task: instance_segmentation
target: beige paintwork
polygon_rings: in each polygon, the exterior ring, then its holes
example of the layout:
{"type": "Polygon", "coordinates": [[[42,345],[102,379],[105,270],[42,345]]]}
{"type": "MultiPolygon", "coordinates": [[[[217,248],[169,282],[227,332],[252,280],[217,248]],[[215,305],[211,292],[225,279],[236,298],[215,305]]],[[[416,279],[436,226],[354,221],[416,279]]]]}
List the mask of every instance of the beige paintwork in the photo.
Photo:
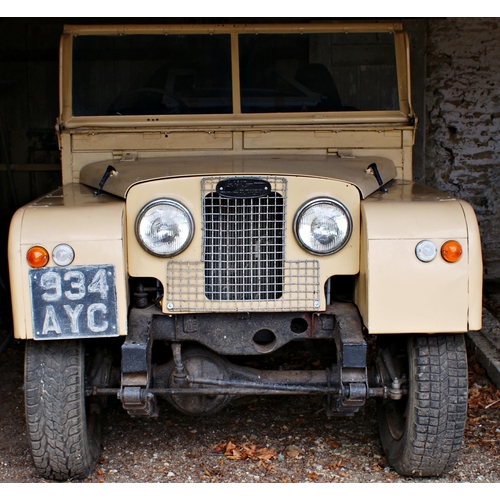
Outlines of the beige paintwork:
{"type": "Polygon", "coordinates": [[[397,62],[400,110],[389,112],[357,112],[355,117],[346,112],[337,112],[333,122],[348,124],[356,123],[371,124],[375,121],[388,123],[407,124],[409,116],[413,116],[411,102],[409,60],[409,43],[400,23],[309,23],[305,24],[279,24],[193,25],[168,25],[74,26],[65,26],[61,41],[60,106],[59,123],[67,129],[97,126],[110,127],[134,127],[139,124],[148,126],[161,125],[165,123],[169,126],[222,124],[227,124],[234,129],[259,123],[282,126],[292,124],[304,125],[308,123],[331,125],[332,121],[331,113],[287,113],[286,117],[275,113],[267,113],[256,115],[242,115],[238,91],[239,77],[236,51],[238,34],[291,33],[344,33],[355,32],[378,33],[393,33],[395,37],[396,58],[397,62]],[[172,117],[155,116],[150,118],[140,117],[72,117],[71,87],[72,63],[72,46],[73,36],[82,35],[120,35],[141,33],[160,34],[230,34],[233,50],[232,78],[233,90],[233,113],[229,115],[192,115],[172,117]]]}
{"type": "MultiPolygon", "coordinates": [[[[157,159],[184,156],[189,157],[202,155],[204,159],[214,156],[248,156],[254,158],[271,155],[316,156],[323,158],[329,156],[341,158],[378,157],[390,159],[396,168],[396,177],[408,180],[412,178],[411,154],[413,142],[413,128],[404,127],[400,129],[382,124],[378,127],[340,131],[331,126],[329,130],[321,126],[314,130],[309,130],[304,126],[297,126],[295,131],[283,130],[267,131],[268,125],[261,131],[220,131],[211,126],[206,130],[180,131],[167,127],[150,129],[150,125],[146,124],[140,127],[148,130],[140,133],[135,130],[125,131],[123,129],[82,131],[65,130],[60,135],[63,164],[63,179],[67,182],[80,182],[80,170],[89,164],[98,162],[129,161],[136,159],[153,158],[157,159]]],[[[195,159],[192,163],[196,165],[199,162],[195,159]]]]}
{"type": "Polygon", "coordinates": [[[415,118],[411,104],[409,84],[409,47],[407,37],[399,23],[347,24],[318,23],[301,25],[183,25],[163,26],[159,25],[137,26],[66,26],[61,41],[60,110],[57,126],[62,157],[63,182],[79,182],[79,172],[84,166],[97,161],[108,161],[127,155],[143,158],[187,155],[254,155],[283,154],[381,156],[392,159],[398,171],[397,177],[411,180],[411,150],[414,138],[415,118]],[[231,35],[235,47],[238,33],[285,33],[354,32],[394,32],[395,39],[400,109],[393,111],[374,111],[307,113],[274,113],[242,114],[237,87],[239,81],[237,58],[233,52],[233,114],[210,115],[103,116],[99,117],[72,116],[71,109],[72,40],[74,35],[91,34],[128,34],[147,33],[172,34],[195,33],[226,33],[231,35]]]}
{"type": "MultiPolygon", "coordinates": [[[[287,191],[287,215],[286,260],[311,261],[318,260],[320,264],[320,290],[322,290],[327,278],[334,274],[357,274],[359,270],[359,192],[352,184],[324,179],[285,176],[288,182],[287,191]],[[347,245],[335,255],[328,257],[318,257],[304,251],[295,240],[292,221],[295,214],[304,202],[310,199],[324,196],[341,200],[351,213],[353,220],[353,233],[347,245]]],[[[136,238],[128,238],[129,257],[128,262],[130,276],[153,276],[164,284],[166,299],[163,303],[164,312],[178,312],[178,308],[167,311],[167,307],[169,292],[166,286],[166,261],[200,262],[202,258],[202,237],[201,222],[198,214],[201,214],[201,204],[200,177],[194,177],[155,181],[138,184],[131,188],[127,198],[127,233],[131,235],[135,233],[135,221],[140,211],[149,201],[160,198],[170,198],[182,203],[195,218],[195,235],[188,248],[179,255],[170,259],[161,259],[147,253],[139,244],[136,238]]],[[[326,307],[324,293],[319,295],[320,305],[309,304],[308,310],[324,310],[326,307]]],[[[203,309],[210,312],[213,307],[207,299],[203,309]]],[[[248,304],[242,304],[243,308],[250,308],[248,304]]],[[[276,309],[280,309],[279,300],[276,309]]]]}
{"type": "MultiPolygon", "coordinates": [[[[29,204],[17,211],[11,222],[8,253],[12,295],[15,338],[33,338],[30,285],[28,275],[29,268],[26,258],[26,253],[32,246],[41,245],[51,253],[54,247],[60,243],[66,243],[72,246],[75,251],[75,259],[72,265],[110,264],[115,265],[117,302],[119,318],[118,329],[119,334],[125,335],[127,331],[128,285],[127,281],[126,244],[123,233],[125,204],[122,200],[106,195],[95,197],[92,190],[79,184],[68,184],[61,189],[47,195],[29,204]]],[[[51,259],[47,265],[47,269],[55,265],[51,259]]]]}
{"type": "Polygon", "coordinates": [[[480,287],[482,273],[477,223],[467,204],[422,185],[401,181],[394,181],[388,187],[388,193],[375,195],[361,202],[361,216],[362,220],[361,267],[356,290],[356,302],[366,325],[370,333],[415,333],[460,332],[481,327],[480,287]],[[419,261],[415,255],[415,248],[418,242],[425,239],[434,242],[438,249],[448,240],[455,240],[462,244],[464,253],[457,263],[448,263],[438,255],[433,261],[426,263],[419,261]]]}
{"type": "Polygon", "coordinates": [[[396,170],[390,159],[378,157],[352,158],[341,158],[333,156],[309,156],[276,155],[272,156],[211,156],[193,161],[192,157],[151,158],[132,161],[97,162],[86,166],[81,171],[80,182],[98,189],[100,180],[108,165],[112,165],[116,170],[106,183],[105,191],[117,196],[125,198],[129,189],[136,184],[164,178],[189,178],[195,176],[232,176],[237,174],[248,175],[269,175],[307,177],[318,179],[333,179],[355,185],[359,190],[362,197],[367,197],[380,187],[372,170],[366,167],[375,162],[384,184],[396,177],[396,170]]]}
{"type": "MultiPolygon", "coordinates": [[[[9,258],[16,339],[32,337],[31,302],[25,251],[37,243],[51,250],[57,243],[70,243],[76,251],[75,265],[112,263],[116,269],[120,335],[127,334],[128,276],[157,278],[167,291],[162,306],[165,313],[189,312],[189,305],[169,307],[169,262],[201,262],[201,178],[211,175],[278,175],[288,180],[286,260],[319,261],[320,302],[305,309],[319,311],[326,309],[323,287],[330,275],[356,275],[355,299],[369,333],[419,333],[460,332],[481,328],[482,261],[479,234],[475,216],[470,205],[412,182],[412,152],[416,123],[411,104],[408,39],[399,23],[350,24],[325,24],[287,25],[66,26],[61,39],[60,86],[60,113],[56,122],[62,161],[63,189],[22,208],[13,218],[9,243],[9,258]],[[382,31],[395,33],[400,109],[396,111],[370,112],[280,113],[241,114],[237,54],[233,51],[233,114],[215,115],[108,116],[96,117],[71,116],[72,37],[79,34],[180,33],[230,33],[234,50],[239,32],[255,33],[382,31]],[[319,257],[306,253],[296,242],[292,226],[293,217],[301,205],[313,197],[335,197],[347,206],[353,219],[353,234],[347,246],[333,256],[319,257]],[[171,259],[158,258],[144,251],[135,238],[135,220],[146,203],[164,197],[175,199],[186,206],[194,218],[195,235],[186,251],[171,259]],[[438,247],[450,238],[460,241],[465,252],[456,264],[445,263],[439,255],[430,263],[421,263],[415,256],[415,244],[424,239],[431,239],[438,247]],[[92,195],[109,164],[117,169],[104,186],[105,195],[92,195]],[[375,161],[389,192],[381,193],[375,177],[366,167],[375,161]]],[[[208,312],[211,307],[207,300],[201,307],[208,312]]],[[[244,311],[245,303],[236,306],[244,311]]]]}

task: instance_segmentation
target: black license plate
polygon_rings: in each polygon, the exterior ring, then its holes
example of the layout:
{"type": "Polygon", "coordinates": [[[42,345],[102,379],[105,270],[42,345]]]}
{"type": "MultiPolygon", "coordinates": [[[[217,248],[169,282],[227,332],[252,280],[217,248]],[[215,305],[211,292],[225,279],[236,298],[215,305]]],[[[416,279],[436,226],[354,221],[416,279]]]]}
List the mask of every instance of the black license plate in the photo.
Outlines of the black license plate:
{"type": "Polygon", "coordinates": [[[65,268],[53,268],[33,269],[29,271],[30,278],[33,318],[33,334],[35,339],[59,339],[109,337],[118,335],[115,270],[113,265],[93,265],[91,266],[73,266],[65,268]]]}

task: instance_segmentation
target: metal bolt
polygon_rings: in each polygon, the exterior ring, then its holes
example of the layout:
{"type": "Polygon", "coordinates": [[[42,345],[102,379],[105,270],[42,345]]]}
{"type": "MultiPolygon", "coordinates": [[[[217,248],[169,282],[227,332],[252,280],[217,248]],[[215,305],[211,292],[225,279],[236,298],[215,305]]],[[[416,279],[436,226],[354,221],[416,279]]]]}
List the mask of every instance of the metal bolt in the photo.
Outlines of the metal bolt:
{"type": "Polygon", "coordinates": [[[173,310],[174,308],[174,304],[172,303],[168,303],[167,305],[167,309],[169,310],[173,310]]]}
{"type": "Polygon", "coordinates": [[[320,306],[320,302],[317,300],[315,301],[314,302],[314,307],[317,308],[320,306]]]}

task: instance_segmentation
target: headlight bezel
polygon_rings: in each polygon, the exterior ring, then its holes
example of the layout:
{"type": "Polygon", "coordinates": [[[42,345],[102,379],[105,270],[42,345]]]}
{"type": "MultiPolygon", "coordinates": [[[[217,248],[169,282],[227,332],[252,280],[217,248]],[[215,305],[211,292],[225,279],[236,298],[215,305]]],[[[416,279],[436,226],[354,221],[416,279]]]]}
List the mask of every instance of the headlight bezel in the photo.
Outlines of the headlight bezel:
{"type": "Polygon", "coordinates": [[[195,229],[194,220],[190,212],[185,205],[171,198],[158,198],[147,203],[139,212],[136,218],[135,225],[135,234],[138,242],[142,248],[152,255],[162,258],[169,258],[180,254],[189,246],[193,238],[195,229]],[[141,233],[140,227],[142,222],[151,209],[165,205],[177,209],[186,219],[189,229],[183,242],[176,250],[169,252],[160,252],[151,246],[148,245],[141,233]]]}
{"type": "Polygon", "coordinates": [[[329,256],[339,252],[341,250],[347,245],[351,238],[353,231],[353,224],[352,217],[347,207],[337,199],[328,197],[318,197],[309,200],[302,205],[296,212],[293,223],[293,229],[296,240],[301,247],[306,251],[311,254],[319,256],[329,256]],[[299,224],[305,213],[311,208],[321,204],[333,205],[343,213],[346,219],[347,225],[346,235],[341,244],[330,250],[326,251],[320,251],[311,247],[305,242],[304,242],[299,233],[299,224]]]}

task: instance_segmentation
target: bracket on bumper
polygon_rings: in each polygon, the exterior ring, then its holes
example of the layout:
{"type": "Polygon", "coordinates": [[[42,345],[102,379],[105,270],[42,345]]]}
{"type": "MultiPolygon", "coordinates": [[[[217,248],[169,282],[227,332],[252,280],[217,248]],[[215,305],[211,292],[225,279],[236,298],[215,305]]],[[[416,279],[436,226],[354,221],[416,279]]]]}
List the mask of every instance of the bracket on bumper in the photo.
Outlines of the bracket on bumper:
{"type": "Polygon", "coordinates": [[[153,338],[150,332],[151,316],[146,314],[130,315],[129,324],[129,334],[122,347],[122,365],[121,386],[118,396],[122,403],[124,409],[132,416],[157,416],[158,412],[155,395],[149,390],[152,378],[152,370],[151,357],[153,338]]]}
{"type": "Polygon", "coordinates": [[[340,397],[335,400],[333,406],[330,396],[327,407],[327,415],[351,415],[364,405],[369,393],[367,367],[367,345],[362,332],[362,325],[358,310],[353,304],[337,303],[328,307],[328,312],[334,314],[336,319],[334,334],[337,350],[337,361],[338,379],[340,383],[340,397]]]}

